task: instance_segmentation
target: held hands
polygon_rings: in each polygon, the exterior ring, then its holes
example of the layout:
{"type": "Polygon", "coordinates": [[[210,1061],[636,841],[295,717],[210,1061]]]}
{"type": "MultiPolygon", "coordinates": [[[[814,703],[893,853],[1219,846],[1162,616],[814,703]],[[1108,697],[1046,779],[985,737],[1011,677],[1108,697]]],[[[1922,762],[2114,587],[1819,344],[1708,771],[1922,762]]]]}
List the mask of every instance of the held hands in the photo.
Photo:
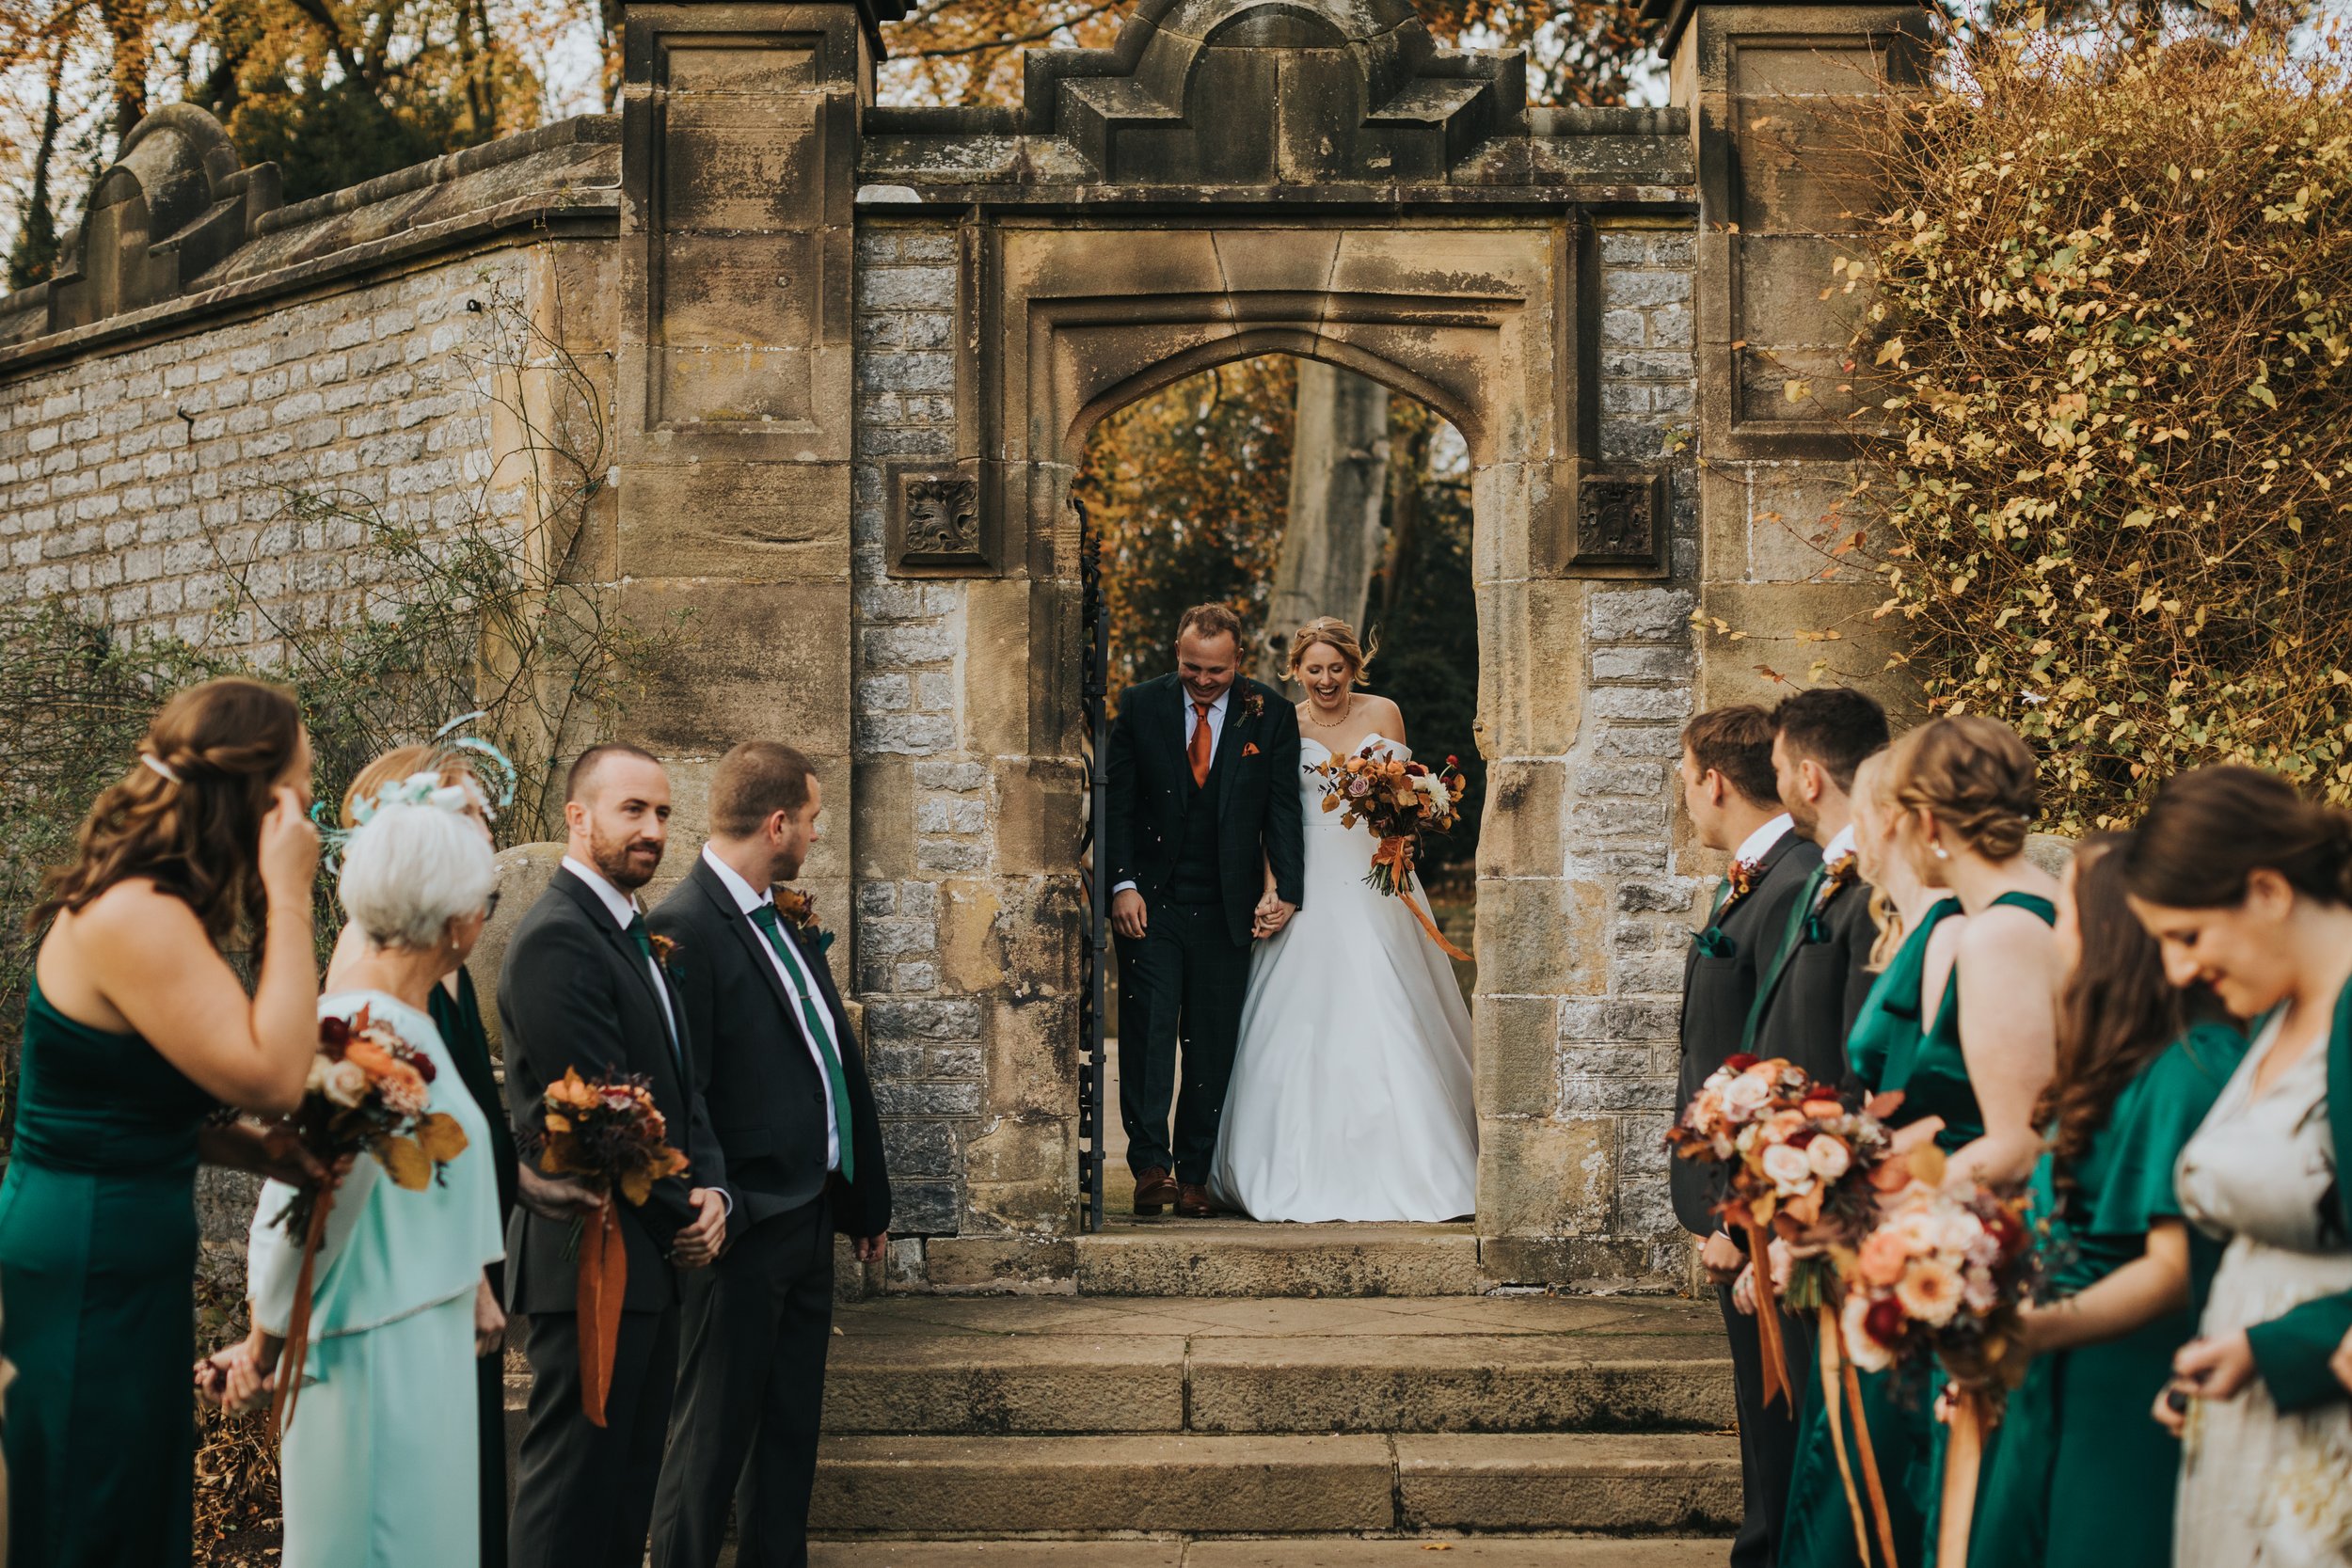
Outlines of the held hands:
{"type": "Polygon", "coordinates": [[[1746,1257],[1725,1231],[1719,1230],[1707,1237],[1702,1248],[1701,1261],[1711,1284],[1719,1286],[1733,1284],[1747,1265],[1746,1257]]]}
{"type": "Polygon", "coordinates": [[[1296,906],[1284,901],[1270,888],[1256,906],[1252,927],[1252,937],[1256,940],[1264,940],[1279,933],[1295,913],[1296,906]]]}
{"type": "Polygon", "coordinates": [[[690,1193],[690,1199],[698,1211],[698,1218],[678,1232],[671,1249],[671,1260],[680,1268],[700,1268],[713,1262],[724,1246],[726,1204],[719,1189],[696,1188],[690,1193]]]}
{"type": "Polygon", "coordinates": [[[871,1236],[855,1238],[853,1243],[855,1255],[861,1263],[874,1263],[883,1260],[887,1240],[887,1232],[881,1232],[871,1236]]]}
{"type": "Polygon", "coordinates": [[[246,1339],[229,1345],[195,1364],[194,1380],[198,1393],[206,1401],[233,1414],[244,1412],[273,1394],[275,1384],[274,1372],[282,1342],[256,1327],[246,1339]]]}

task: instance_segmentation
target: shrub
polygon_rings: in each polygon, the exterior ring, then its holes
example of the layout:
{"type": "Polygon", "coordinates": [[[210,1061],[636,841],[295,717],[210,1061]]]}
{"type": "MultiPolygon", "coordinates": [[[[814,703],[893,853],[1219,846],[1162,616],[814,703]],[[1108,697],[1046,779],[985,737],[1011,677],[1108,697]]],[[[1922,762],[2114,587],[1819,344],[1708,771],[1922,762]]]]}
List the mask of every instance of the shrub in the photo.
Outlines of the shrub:
{"type": "Polygon", "coordinates": [[[1878,293],[1852,357],[1882,374],[1895,439],[1867,449],[1864,485],[1885,508],[1893,538],[1871,541],[1912,649],[1904,658],[1933,709],[1987,713],[2011,722],[2041,749],[2049,825],[2071,831],[2127,821],[2157,782],[2179,768],[2227,758],[2275,769],[2338,801],[2352,800],[2352,94],[2341,61],[2198,40],[2155,50],[2015,34],[1974,45],[1945,90],[1876,100],[1861,131],[1889,196],[1873,257],[1837,269],[1878,293]]]}

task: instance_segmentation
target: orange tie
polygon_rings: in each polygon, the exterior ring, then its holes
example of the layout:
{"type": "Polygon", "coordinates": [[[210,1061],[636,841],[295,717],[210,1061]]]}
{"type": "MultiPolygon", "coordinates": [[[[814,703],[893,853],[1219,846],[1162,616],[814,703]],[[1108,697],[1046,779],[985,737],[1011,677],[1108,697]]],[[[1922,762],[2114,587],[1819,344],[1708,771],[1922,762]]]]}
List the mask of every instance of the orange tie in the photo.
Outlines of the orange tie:
{"type": "Polygon", "coordinates": [[[1212,735],[1210,727],[1210,705],[1196,701],[1193,705],[1199,717],[1187,750],[1196,787],[1204,786],[1212,766],[1212,735]]]}

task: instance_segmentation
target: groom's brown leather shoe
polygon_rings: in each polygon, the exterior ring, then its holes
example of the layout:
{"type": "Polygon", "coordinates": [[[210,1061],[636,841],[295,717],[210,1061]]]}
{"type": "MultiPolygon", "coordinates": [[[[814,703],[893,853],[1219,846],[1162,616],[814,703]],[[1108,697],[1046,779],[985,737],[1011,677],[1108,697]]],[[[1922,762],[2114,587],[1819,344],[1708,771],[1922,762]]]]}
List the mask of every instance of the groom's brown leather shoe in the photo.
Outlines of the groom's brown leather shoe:
{"type": "Polygon", "coordinates": [[[1209,1218],[1215,1212],[1205,1183],[1181,1183],[1176,1203],[1178,1216],[1189,1218],[1209,1218]]]}
{"type": "Polygon", "coordinates": [[[1137,1173],[1135,1193],[1134,1212],[1140,1217],[1154,1217],[1161,1213],[1165,1206],[1179,1199],[1179,1187],[1167,1167],[1152,1166],[1137,1173]]]}

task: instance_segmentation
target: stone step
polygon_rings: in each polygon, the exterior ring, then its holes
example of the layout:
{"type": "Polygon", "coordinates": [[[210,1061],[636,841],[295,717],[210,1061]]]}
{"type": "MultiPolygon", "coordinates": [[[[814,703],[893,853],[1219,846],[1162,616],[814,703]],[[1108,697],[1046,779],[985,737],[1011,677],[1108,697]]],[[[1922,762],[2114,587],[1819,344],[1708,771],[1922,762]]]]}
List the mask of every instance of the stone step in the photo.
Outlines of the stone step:
{"type": "Polygon", "coordinates": [[[830,1437],[822,1443],[811,1528],[826,1534],[993,1535],[1039,1532],[1065,1535],[1136,1532],[1184,1535],[1256,1535],[1463,1529],[1691,1535],[1719,1532],[1736,1524],[1740,1505],[1737,1441],[1717,1434],[1127,1436],[1119,1437],[830,1437]]]}
{"type": "Polygon", "coordinates": [[[1162,1298],[898,1298],[842,1307],[828,1376],[826,1427],[834,1434],[971,1434],[1720,1431],[1732,1421],[1731,1380],[1716,1309],[1686,1302],[1628,1298],[1451,1297],[1361,1300],[1172,1300],[1162,1298]]]}
{"type": "Polygon", "coordinates": [[[1414,1536],[1387,1538],[1289,1536],[1271,1539],[1053,1541],[1033,1539],[952,1541],[828,1541],[812,1544],[810,1568],[1430,1568],[1433,1563],[1451,1568],[1721,1568],[1730,1544],[1725,1540],[1597,1538],[1551,1536],[1414,1536]]]}
{"type": "Polygon", "coordinates": [[[1076,1289],[1081,1295],[1203,1297],[1348,1297],[1474,1295],[1484,1291],[1476,1233],[1469,1224],[1261,1225],[1238,1219],[1138,1220],[1127,1216],[1098,1233],[1075,1238],[1076,1289]]]}

